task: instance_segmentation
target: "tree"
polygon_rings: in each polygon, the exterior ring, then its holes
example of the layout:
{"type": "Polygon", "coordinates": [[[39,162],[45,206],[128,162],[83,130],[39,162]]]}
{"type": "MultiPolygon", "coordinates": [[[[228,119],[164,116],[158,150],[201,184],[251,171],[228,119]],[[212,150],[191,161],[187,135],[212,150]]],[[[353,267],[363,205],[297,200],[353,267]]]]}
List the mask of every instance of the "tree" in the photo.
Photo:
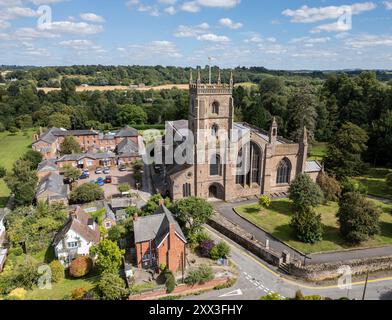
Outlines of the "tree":
{"type": "Polygon", "coordinates": [[[324,195],[325,202],[326,201],[332,201],[337,202],[339,199],[341,195],[342,189],[339,183],[336,179],[324,172],[320,173],[317,179],[317,183],[320,187],[324,195]]]}
{"type": "Polygon", "coordinates": [[[367,240],[380,232],[380,228],[379,219],[381,214],[379,210],[361,194],[357,192],[350,192],[343,195],[340,201],[337,215],[340,226],[340,231],[342,235],[348,242],[357,244],[367,240]]]}
{"type": "Polygon", "coordinates": [[[101,273],[107,272],[117,274],[122,263],[123,256],[125,253],[125,251],[120,249],[116,243],[110,240],[105,239],[95,246],[90,249],[90,254],[96,257],[96,264],[97,270],[101,273]]]}
{"type": "Polygon", "coordinates": [[[362,159],[362,154],[366,151],[367,147],[366,144],[368,140],[368,136],[365,130],[364,130],[352,123],[345,123],[335,135],[333,140],[329,145],[327,155],[325,158],[325,165],[327,172],[333,174],[340,180],[344,178],[358,175],[362,173],[364,169],[364,165],[362,159]]]}
{"type": "Polygon", "coordinates": [[[219,242],[211,251],[210,253],[211,259],[216,260],[223,259],[227,259],[230,253],[230,247],[224,242],[219,242]]]}
{"type": "MultiPolygon", "coordinates": [[[[386,178],[386,182],[389,187],[392,188],[392,173],[388,173],[390,174],[387,174],[386,178]]],[[[0,176],[1,178],[1,173],[0,176]]]]}
{"type": "Polygon", "coordinates": [[[129,184],[127,183],[122,183],[118,185],[118,190],[120,193],[124,193],[129,191],[131,189],[129,184]]]}
{"type": "Polygon", "coordinates": [[[174,275],[171,271],[166,269],[164,272],[165,280],[165,284],[167,291],[169,294],[173,292],[176,286],[176,281],[174,275]]]}
{"type": "Polygon", "coordinates": [[[25,154],[21,159],[21,160],[28,161],[31,163],[31,167],[30,165],[31,170],[36,170],[39,164],[42,162],[43,158],[41,153],[37,151],[33,150],[28,150],[25,154]]]}
{"type": "Polygon", "coordinates": [[[71,262],[69,270],[70,275],[75,278],[80,278],[86,276],[91,271],[93,264],[93,262],[91,258],[84,256],[80,256],[71,262]]]}
{"type": "Polygon", "coordinates": [[[4,178],[6,176],[7,172],[7,171],[4,167],[0,166],[0,179],[4,178]]]}
{"type": "Polygon", "coordinates": [[[80,176],[81,175],[81,171],[78,169],[74,167],[68,165],[63,168],[64,170],[63,175],[64,173],[64,177],[69,180],[71,184],[77,180],[80,176]]]}
{"type": "Polygon", "coordinates": [[[82,152],[81,148],[79,144],[74,137],[70,136],[66,136],[60,146],[61,154],[62,155],[73,154],[77,154],[82,152]]]}
{"type": "Polygon", "coordinates": [[[75,204],[79,204],[88,203],[96,200],[100,200],[104,198],[104,193],[102,189],[97,185],[92,183],[87,183],[77,187],[71,192],[70,197],[71,202],[75,204]]]}
{"type": "Polygon", "coordinates": [[[270,197],[266,195],[262,195],[259,199],[259,206],[263,208],[269,208],[271,205],[271,201],[270,197]]]}
{"type": "Polygon", "coordinates": [[[124,226],[118,224],[114,226],[108,231],[108,239],[116,243],[120,240],[124,238],[126,234],[126,230],[124,226]]]}
{"type": "Polygon", "coordinates": [[[163,199],[163,197],[159,194],[155,194],[157,195],[154,195],[149,199],[147,203],[143,208],[141,215],[144,216],[150,215],[154,214],[159,207],[162,200],[164,200],[165,205],[168,209],[169,208],[171,207],[171,203],[169,198],[163,199]]]}
{"type": "Polygon", "coordinates": [[[117,121],[119,126],[132,125],[138,125],[145,124],[147,121],[147,115],[145,111],[140,106],[132,105],[123,105],[119,107],[119,110],[117,114],[117,121]]]}
{"type": "Polygon", "coordinates": [[[189,239],[192,235],[201,231],[203,226],[212,215],[213,213],[213,207],[205,200],[200,198],[192,197],[182,199],[176,202],[173,207],[173,213],[176,218],[184,231],[187,237],[189,239]]]}
{"type": "Polygon", "coordinates": [[[63,265],[57,260],[53,260],[49,265],[51,270],[52,278],[52,282],[57,283],[64,279],[65,276],[64,269],[63,265]]]}
{"type": "Polygon", "coordinates": [[[321,219],[321,215],[317,215],[312,208],[303,208],[298,211],[294,213],[290,225],[295,231],[298,239],[304,242],[313,244],[322,240],[323,231],[323,227],[321,219]]]}
{"type": "Polygon", "coordinates": [[[323,194],[319,186],[311,180],[310,176],[306,174],[299,174],[291,184],[289,191],[290,195],[290,200],[292,200],[296,209],[297,210],[301,210],[306,209],[310,207],[316,207],[322,203],[323,199],[323,194]]]}
{"type": "Polygon", "coordinates": [[[119,275],[112,273],[105,272],[102,276],[95,288],[101,300],[119,300],[126,296],[127,292],[124,281],[119,275]]]}
{"type": "Polygon", "coordinates": [[[56,112],[49,116],[48,121],[48,126],[52,128],[52,127],[68,129],[71,129],[72,124],[71,123],[71,118],[69,115],[56,112]]]}

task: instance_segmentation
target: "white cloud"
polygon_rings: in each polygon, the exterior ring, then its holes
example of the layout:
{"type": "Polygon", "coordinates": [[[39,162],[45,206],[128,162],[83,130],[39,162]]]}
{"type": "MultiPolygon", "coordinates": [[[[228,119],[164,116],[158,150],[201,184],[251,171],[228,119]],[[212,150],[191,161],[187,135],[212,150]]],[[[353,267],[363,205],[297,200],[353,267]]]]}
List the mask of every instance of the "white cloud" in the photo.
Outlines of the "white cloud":
{"type": "Polygon", "coordinates": [[[175,37],[182,38],[189,38],[196,37],[200,35],[208,33],[209,28],[210,28],[209,24],[205,23],[203,23],[196,26],[190,26],[180,25],[174,35],[175,37]]]}
{"type": "Polygon", "coordinates": [[[6,21],[0,20],[0,29],[5,29],[10,27],[11,25],[10,23],[6,21]]]}
{"type": "Polygon", "coordinates": [[[80,14],[81,19],[85,21],[92,22],[102,23],[106,21],[105,20],[103,17],[93,13],[82,13],[84,14],[80,14]]]}
{"type": "Polygon", "coordinates": [[[240,4],[241,0],[196,0],[192,1],[189,1],[182,4],[181,9],[182,10],[187,12],[194,13],[201,11],[201,7],[218,8],[225,8],[227,9],[232,8],[240,4]]]}
{"type": "Polygon", "coordinates": [[[164,12],[165,12],[171,15],[173,15],[177,13],[177,11],[174,6],[171,6],[166,8],[165,7],[164,12]]]}
{"type": "Polygon", "coordinates": [[[292,43],[305,43],[312,44],[325,43],[330,41],[331,39],[332,38],[328,37],[312,38],[310,37],[304,37],[300,38],[295,38],[290,41],[292,43]]]}
{"type": "Polygon", "coordinates": [[[360,35],[360,36],[349,38],[345,40],[345,45],[349,47],[357,49],[360,48],[368,47],[381,46],[392,46],[392,36],[376,35],[360,35]]]}
{"type": "Polygon", "coordinates": [[[158,56],[160,57],[173,58],[181,58],[182,56],[175,44],[169,41],[159,40],[160,41],[155,41],[145,44],[140,44],[132,45],[128,46],[128,49],[122,48],[118,48],[119,51],[122,52],[128,56],[129,55],[136,59],[145,61],[146,59],[158,56]]]}
{"type": "Polygon", "coordinates": [[[60,21],[59,21],[50,23],[46,23],[39,26],[39,29],[51,32],[58,33],[76,34],[83,35],[90,35],[100,33],[105,29],[100,25],[95,25],[89,24],[85,22],[60,21]]]}
{"type": "Polygon", "coordinates": [[[386,9],[388,10],[392,10],[392,1],[384,1],[383,3],[386,9]]]}
{"type": "Polygon", "coordinates": [[[38,17],[39,15],[38,13],[30,8],[24,7],[8,7],[6,8],[1,10],[0,13],[0,19],[3,20],[9,20],[26,17],[38,17]]]}
{"type": "Polygon", "coordinates": [[[181,9],[181,10],[192,13],[195,13],[200,11],[200,7],[196,1],[189,1],[191,2],[186,2],[182,4],[181,9]]]}
{"type": "Polygon", "coordinates": [[[220,25],[227,27],[231,29],[239,29],[243,27],[243,24],[238,22],[238,23],[233,22],[230,18],[223,18],[219,20],[220,25]]]}
{"type": "Polygon", "coordinates": [[[282,12],[283,15],[293,18],[290,20],[295,23],[312,23],[330,19],[337,19],[339,18],[348,11],[355,15],[364,12],[373,10],[377,7],[375,3],[371,2],[367,2],[363,3],[356,3],[349,6],[338,6],[318,7],[320,8],[304,6],[299,9],[295,10],[287,9],[282,12]]]}
{"type": "Polygon", "coordinates": [[[225,43],[230,42],[230,39],[226,36],[220,36],[215,34],[209,33],[207,34],[201,35],[197,37],[197,40],[203,41],[214,42],[225,43]]]}

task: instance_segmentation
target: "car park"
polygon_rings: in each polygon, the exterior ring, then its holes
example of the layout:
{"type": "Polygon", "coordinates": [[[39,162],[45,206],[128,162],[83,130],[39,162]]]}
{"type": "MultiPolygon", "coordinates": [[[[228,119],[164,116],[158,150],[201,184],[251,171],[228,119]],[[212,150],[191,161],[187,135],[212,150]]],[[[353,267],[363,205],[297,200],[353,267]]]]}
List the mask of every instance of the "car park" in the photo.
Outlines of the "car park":
{"type": "Polygon", "coordinates": [[[105,174],[109,174],[110,172],[110,168],[106,168],[108,167],[104,168],[103,173],[105,174]]]}
{"type": "Polygon", "coordinates": [[[106,183],[105,182],[104,178],[101,177],[97,179],[96,184],[100,186],[102,186],[106,183]]]}
{"type": "Polygon", "coordinates": [[[89,178],[89,174],[88,176],[87,174],[83,172],[81,176],[78,178],[81,180],[88,179],[89,178]]]}
{"type": "Polygon", "coordinates": [[[118,169],[119,169],[120,172],[124,172],[127,171],[127,167],[124,165],[120,165],[118,169]]]}
{"type": "Polygon", "coordinates": [[[105,181],[106,184],[108,184],[112,183],[112,177],[110,176],[106,176],[105,181]]]}
{"type": "Polygon", "coordinates": [[[98,167],[97,169],[96,167],[95,174],[102,174],[102,168],[98,167]]]}

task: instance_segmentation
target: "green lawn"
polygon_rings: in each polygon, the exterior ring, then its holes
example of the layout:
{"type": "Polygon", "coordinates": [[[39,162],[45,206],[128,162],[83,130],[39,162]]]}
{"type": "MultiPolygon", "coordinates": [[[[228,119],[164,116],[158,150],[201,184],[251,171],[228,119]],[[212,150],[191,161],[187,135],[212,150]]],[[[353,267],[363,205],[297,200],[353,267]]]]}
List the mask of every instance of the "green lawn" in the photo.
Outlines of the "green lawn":
{"type": "MultiPolygon", "coordinates": [[[[346,244],[340,235],[336,215],[338,208],[337,203],[332,203],[318,207],[316,211],[322,215],[322,219],[324,226],[324,234],[323,241],[313,245],[303,243],[297,240],[294,233],[289,224],[290,224],[292,213],[292,203],[288,200],[284,199],[282,200],[273,201],[270,208],[260,210],[258,205],[244,206],[236,208],[236,211],[242,216],[289,245],[302,252],[308,254],[321,252],[336,251],[353,248],[346,244]]],[[[387,205],[380,202],[374,201],[382,210],[381,223],[381,234],[361,245],[361,247],[372,247],[392,244],[392,205],[387,205]]]]}
{"type": "MultiPolygon", "coordinates": [[[[0,152],[1,156],[0,165],[4,167],[8,170],[11,170],[14,162],[18,159],[30,148],[32,141],[32,136],[35,130],[28,130],[26,134],[19,132],[15,135],[11,135],[7,132],[0,133],[0,152]]],[[[4,207],[10,194],[9,190],[2,179],[0,179],[0,207],[4,207]]]]}
{"type": "Polygon", "coordinates": [[[309,150],[309,155],[308,160],[313,160],[322,161],[325,156],[327,152],[327,143],[326,143],[321,142],[312,144],[309,150]]]}
{"type": "Polygon", "coordinates": [[[370,195],[381,197],[389,199],[392,199],[392,188],[388,187],[385,181],[385,178],[388,173],[392,172],[392,170],[388,169],[378,168],[370,168],[366,174],[360,177],[354,179],[360,182],[367,187],[368,193],[370,195]]]}

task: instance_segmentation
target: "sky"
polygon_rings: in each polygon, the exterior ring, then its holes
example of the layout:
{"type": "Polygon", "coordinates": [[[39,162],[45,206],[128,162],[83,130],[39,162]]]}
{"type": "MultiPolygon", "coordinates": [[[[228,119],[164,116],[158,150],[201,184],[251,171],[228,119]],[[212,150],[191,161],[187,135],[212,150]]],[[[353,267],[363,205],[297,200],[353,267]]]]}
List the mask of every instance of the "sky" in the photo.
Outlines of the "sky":
{"type": "Polygon", "coordinates": [[[11,65],[35,65],[40,66],[85,64],[126,65],[203,66],[210,63],[225,68],[241,66],[262,66],[270,69],[293,70],[380,69],[392,69],[392,1],[307,0],[107,0],[0,0],[0,64],[11,65]]]}

